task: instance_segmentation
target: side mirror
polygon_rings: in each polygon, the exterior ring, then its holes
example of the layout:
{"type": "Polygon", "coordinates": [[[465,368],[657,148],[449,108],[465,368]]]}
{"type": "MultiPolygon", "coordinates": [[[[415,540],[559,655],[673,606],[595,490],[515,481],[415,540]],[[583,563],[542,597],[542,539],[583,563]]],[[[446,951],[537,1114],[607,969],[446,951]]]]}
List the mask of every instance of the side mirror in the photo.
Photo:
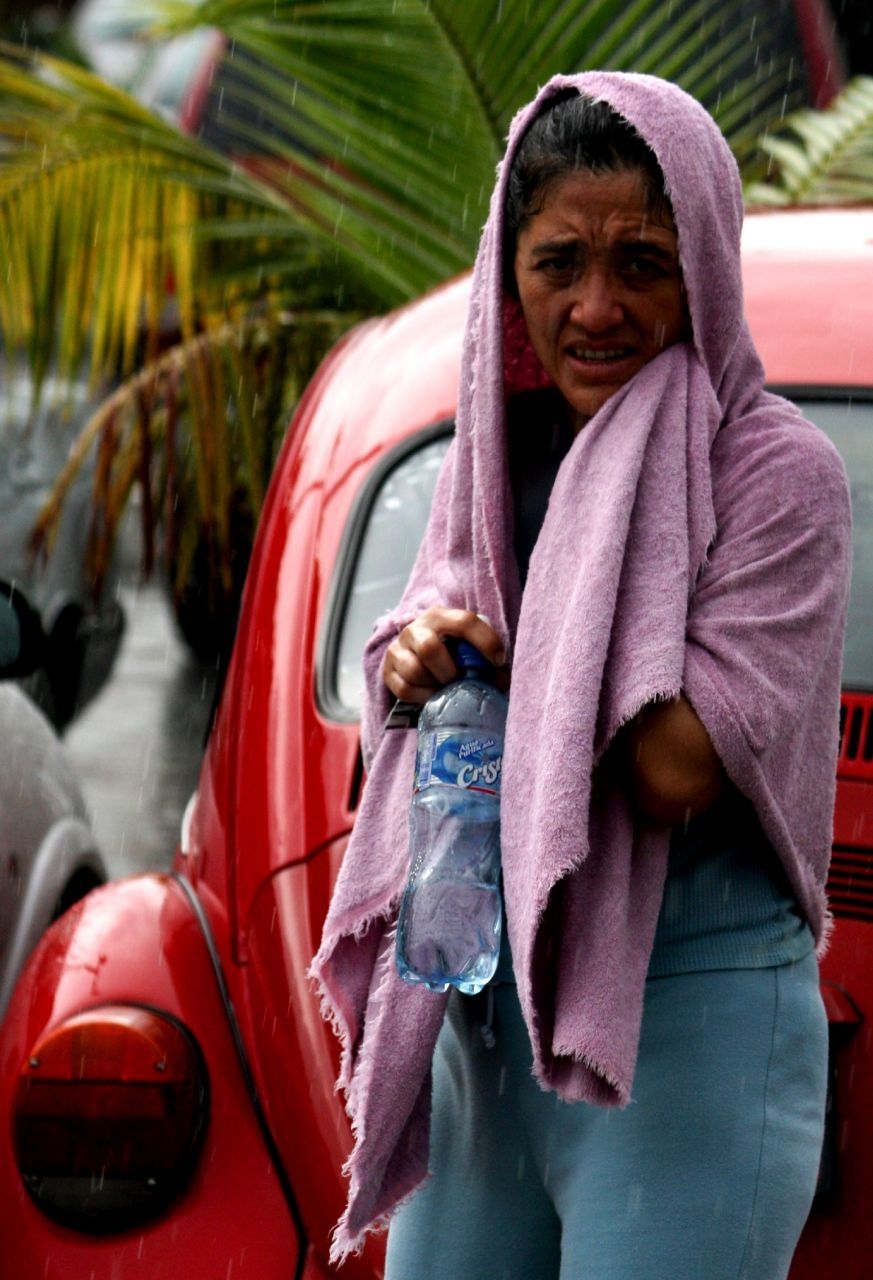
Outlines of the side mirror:
{"type": "Polygon", "coordinates": [[[39,615],[18,587],[12,583],[0,579],[0,679],[26,676],[38,669],[43,663],[45,654],[45,637],[39,615]]]}

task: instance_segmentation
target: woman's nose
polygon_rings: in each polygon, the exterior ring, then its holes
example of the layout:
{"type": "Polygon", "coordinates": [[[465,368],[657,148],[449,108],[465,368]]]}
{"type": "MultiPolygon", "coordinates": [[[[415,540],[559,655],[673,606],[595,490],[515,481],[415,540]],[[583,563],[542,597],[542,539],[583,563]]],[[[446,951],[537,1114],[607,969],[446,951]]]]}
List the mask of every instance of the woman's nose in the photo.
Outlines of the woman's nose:
{"type": "Polygon", "coordinates": [[[619,291],[609,272],[596,269],[590,269],[581,273],[574,284],[570,318],[573,323],[590,332],[597,332],[619,323],[624,315],[619,291]]]}

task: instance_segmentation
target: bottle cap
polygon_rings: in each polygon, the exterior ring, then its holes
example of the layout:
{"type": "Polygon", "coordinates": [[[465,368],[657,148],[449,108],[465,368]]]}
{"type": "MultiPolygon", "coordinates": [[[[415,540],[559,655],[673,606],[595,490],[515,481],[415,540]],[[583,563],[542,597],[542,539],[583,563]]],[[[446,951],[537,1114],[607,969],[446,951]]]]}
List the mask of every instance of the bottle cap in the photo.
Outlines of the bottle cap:
{"type": "Polygon", "coordinates": [[[449,645],[449,649],[460,670],[465,671],[472,671],[489,675],[493,672],[492,664],[469,642],[462,639],[453,641],[449,645]]]}

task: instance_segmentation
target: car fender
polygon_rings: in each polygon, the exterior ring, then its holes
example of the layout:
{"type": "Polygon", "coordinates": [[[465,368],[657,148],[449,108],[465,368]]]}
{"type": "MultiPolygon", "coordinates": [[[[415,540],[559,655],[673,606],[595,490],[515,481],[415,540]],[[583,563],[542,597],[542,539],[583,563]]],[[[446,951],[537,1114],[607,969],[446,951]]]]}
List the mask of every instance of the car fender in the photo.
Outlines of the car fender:
{"type": "Polygon", "coordinates": [[[226,940],[221,921],[210,919],[190,884],[182,876],[150,874],[110,883],[90,893],[49,929],[31,957],[14,992],[0,1036],[0,1123],[9,1127],[18,1072],[42,1035],[75,1014],[107,1004],[142,1005],[182,1022],[199,1046],[208,1074],[211,1113],[221,1121],[208,1124],[203,1148],[191,1181],[171,1213],[133,1230],[104,1237],[64,1230],[44,1217],[24,1190],[8,1144],[0,1144],[0,1197],[14,1196],[18,1229],[13,1240],[0,1232],[0,1275],[15,1275],[21,1280],[106,1280],[147,1269],[150,1254],[155,1267],[173,1258],[173,1274],[224,1275],[230,1259],[245,1257],[244,1274],[258,1275],[261,1280],[290,1280],[312,1264],[294,1201],[260,1111],[220,968],[226,940]]]}
{"type": "Polygon", "coordinates": [[[55,821],[48,830],[30,862],[22,887],[20,905],[11,935],[8,939],[0,982],[0,1020],[3,1015],[16,980],[27,958],[56,915],[59,907],[72,905],[71,892],[80,897],[90,889],[104,883],[108,877],[105,864],[94,846],[93,834],[87,824],[79,817],[66,817],[55,821]],[[81,885],[81,892],[75,894],[76,884],[81,885]]]}

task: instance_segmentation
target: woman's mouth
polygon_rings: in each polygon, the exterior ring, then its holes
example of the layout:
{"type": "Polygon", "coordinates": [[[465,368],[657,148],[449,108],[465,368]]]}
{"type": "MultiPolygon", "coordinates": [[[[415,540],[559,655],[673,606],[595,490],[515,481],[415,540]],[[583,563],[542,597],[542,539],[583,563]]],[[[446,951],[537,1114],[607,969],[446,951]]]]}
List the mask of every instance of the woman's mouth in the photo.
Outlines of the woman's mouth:
{"type": "Polygon", "coordinates": [[[618,362],[630,358],[633,354],[632,349],[625,348],[596,349],[571,347],[567,349],[567,353],[574,359],[587,364],[618,362]]]}

